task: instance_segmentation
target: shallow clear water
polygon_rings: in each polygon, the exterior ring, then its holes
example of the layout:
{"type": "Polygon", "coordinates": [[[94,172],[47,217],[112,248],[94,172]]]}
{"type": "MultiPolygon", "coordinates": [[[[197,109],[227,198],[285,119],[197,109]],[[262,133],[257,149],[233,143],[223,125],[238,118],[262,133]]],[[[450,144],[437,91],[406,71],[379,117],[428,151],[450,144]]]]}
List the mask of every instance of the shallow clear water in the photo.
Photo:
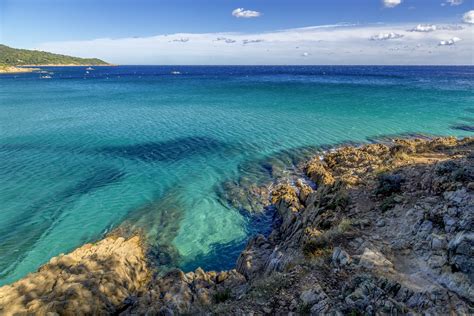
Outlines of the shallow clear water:
{"type": "Polygon", "coordinates": [[[263,167],[254,167],[269,159],[279,160],[282,152],[349,141],[366,142],[388,135],[405,134],[423,134],[469,136],[474,128],[474,67],[151,67],[122,66],[118,67],[99,67],[87,74],[84,67],[44,69],[54,72],[51,79],[41,79],[39,74],[0,75],[0,284],[9,283],[36,269],[53,256],[99,238],[122,223],[144,230],[150,242],[171,254],[170,262],[186,269],[202,266],[209,269],[224,269],[233,265],[248,236],[268,228],[268,219],[249,216],[226,203],[219,194],[225,182],[245,177],[258,179],[263,167]],[[172,75],[171,71],[180,71],[181,75],[172,75]]]}

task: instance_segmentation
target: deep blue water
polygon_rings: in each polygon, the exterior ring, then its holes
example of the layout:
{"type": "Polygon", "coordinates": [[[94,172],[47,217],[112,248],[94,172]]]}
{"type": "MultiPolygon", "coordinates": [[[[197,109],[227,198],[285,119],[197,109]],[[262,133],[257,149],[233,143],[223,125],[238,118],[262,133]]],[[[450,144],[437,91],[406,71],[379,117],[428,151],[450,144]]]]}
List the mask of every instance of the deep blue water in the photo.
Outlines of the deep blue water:
{"type": "Polygon", "coordinates": [[[117,67],[96,67],[87,74],[86,67],[42,68],[53,78],[44,80],[39,73],[0,76],[0,285],[11,282],[34,270],[54,256],[99,238],[115,227],[125,227],[130,230],[139,229],[145,233],[151,246],[151,254],[160,264],[175,265],[190,269],[200,266],[209,269],[223,269],[232,267],[249,234],[268,231],[270,218],[263,216],[249,216],[245,206],[230,203],[235,192],[251,183],[265,183],[284,173],[285,168],[297,163],[298,158],[315,152],[318,148],[346,142],[370,142],[386,136],[419,134],[469,136],[474,128],[474,67],[260,67],[121,66],[117,67]]]}

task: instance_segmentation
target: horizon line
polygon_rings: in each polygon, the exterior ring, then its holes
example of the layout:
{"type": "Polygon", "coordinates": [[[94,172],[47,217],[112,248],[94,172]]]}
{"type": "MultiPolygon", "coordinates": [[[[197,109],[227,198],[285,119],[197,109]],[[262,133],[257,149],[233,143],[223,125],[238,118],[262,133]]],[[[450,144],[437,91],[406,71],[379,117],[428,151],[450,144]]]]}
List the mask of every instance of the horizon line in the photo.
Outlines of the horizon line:
{"type": "Polygon", "coordinates": [[[474,67],[474,64],[121,64],[99,65],[92,65],[86,64],[88,65],[18,65],[15,67],[44,67],[42,68],[51,67],[65,67],[69,68],[74,67],[87,67],[91,66],[98,67],[104,67],[139,66],[148,67],[146,66],[167,67],[257,67],[286,67],[290,66],[303,67],[331,67],[335,66],[342,67],[361,67],[368,66],[391,67],[403,67],[401,66],[410,67],[474,67]]]}

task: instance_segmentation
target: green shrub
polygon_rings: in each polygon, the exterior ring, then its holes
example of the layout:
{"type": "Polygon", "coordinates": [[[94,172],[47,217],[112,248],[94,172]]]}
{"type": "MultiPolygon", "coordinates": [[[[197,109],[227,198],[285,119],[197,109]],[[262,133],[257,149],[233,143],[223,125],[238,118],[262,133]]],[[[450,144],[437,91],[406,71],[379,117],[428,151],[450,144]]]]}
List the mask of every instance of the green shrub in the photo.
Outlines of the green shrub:
{"type": "Polygon", "coordinates": [[[396,202],[393,196],[393,195],[384,199],[380,206],[381,211],[384,212],[388,210],[393,208],[395,206],[396,202]]]}
{"type": "Polygon", "coordinates": [[[214,302],[217,303],[221,303],[226,301],[231,298],[231,290],[227,288],[223,290],[216,292],[213,296],[214,302]]]}
{"type": "Polygon", "coordinates": [[[323,256],[330,255],[332,251],[333,244],[347,232],[351,229],[352,223],[349,219],[345,218],[340,221],[338,225],[324,232],[320,235],[311,238],[304,243],[303,248],[303,253],[307,256],[323,256]]]}
{"type": "Polygon", "coordinates": [[[309,304],[305,304],[303,303],[298,306],[298,315],[310,315],[311,311],[311,307],[313,307],[309,304]]]}
{"type": "Polygon", "coordinates": [[[379,195],[383,195],[387,196],[397,192],[401,192],[401,185],[403,181],[402,177],[400,175],[392,174],[382,174],[378,176],[378,185],[375,191],[375,194],[379,195]]]}

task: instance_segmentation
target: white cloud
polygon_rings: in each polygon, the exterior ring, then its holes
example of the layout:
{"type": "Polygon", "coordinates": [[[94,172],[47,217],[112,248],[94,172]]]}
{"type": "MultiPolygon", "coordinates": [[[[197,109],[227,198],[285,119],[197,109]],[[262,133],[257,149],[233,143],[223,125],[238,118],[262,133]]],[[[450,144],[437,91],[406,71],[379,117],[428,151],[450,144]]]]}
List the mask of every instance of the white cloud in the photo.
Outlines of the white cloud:
{"type": "Polygon", "coordinates": [[[180,42],[185,43],[189,41],[189,38],[180,38],[178,39],[173,39],[172,42],[180,42]]]}
{"type": "Polygon", "coordinates": [[[457,6],[462,4],[463,2],[463,0],[446,0],[446,4],[450,4],[452,6],[457,6]]]}
{"type": "Polygon", "coordinates": [[[388,8],[392,8],[397,6],[401,4],[402,0],[383,0],[383,2],[384,6],[388,8]]]}
{"type": "Polygon", "coordinates": [[[463,15],[463,22],[466,23],[470,24],[474,24],[474,10],[471,10],[467,12],[463,15]]]}
{"type": "Polygon", "coordinates": [[[376,35],[374,35],[369,39],[374,40],[383,40],[398,39],[403,37],[404,35],[392,32],[388,32],[390,33],[380,33],[376,35]]]}
{"type": "Polygon", "coordinates": [[[454,31],[458,30],[462,30],[465,28],[461,25],[438,25],[437,28],[439,30],[449,30],[454,31]]]}
{"type": "Polygon", "coordinates": [[[255,40],[244,39],[242,42],[244,45],[254,43],[260,43],[265,41],[262,39],[253,39],[255,40]]]}
{"type": "Polygon", "coordinates": [[[449,46],[453,45],[458,42],[462,40],[463,39],[461,39],[457,37],[454,37],[448,40],[443,40],[439,42],[439,46],[449,46]]]}
{"type": "Polygon", "coordinates": [[[247,10],[246,10],[243,8],[238,8],[234,10],[233,9],[232,14],[233,16],[239,18],[255,18],[261,16],[261,13],[257,11],[247,10]]]}
{"type": "Polygon", "coordinates": [[[226,43],[234,43],[237,41],[229,38],[223,37],[219,37],[215,40],[218,41],[224,41],[226,43]]]}
{"type": "Polygon", "coordinates": [[[437,28],[437,26],[436,25],[426,24],[418,24],[417,26],[410,30],[413,32],[431,32],[436,30],[437,28]]]}
{"type": "Polygon", "coordinates": [[[254,33],[232,33],[228,32],[206,33],[182,33],[134,38],[133,37],[113,39],[106,38],[82,41],[56,42],[44,43],[32,48],[81,57],[97,57],[115,64],[158,64],[162,65],[191,64],[233,65],[238,64],[295,64],[473,64],[471,47],[474,46],[471,27],[466,26],[462,29],[445,29],[438,23],[436,32],[410,32],[414,25],[410,24],[383,24],[361,25],[327,25],[254,33]],[[441,40],[448,41],[454,37],[463,38],[462,45],[451,45],[449,49],[436,49],[441,40]],[[375,36],[376,40],[368,40],[375,34],[380,34],[375,36]],[[189,39],[184,44],[180,39],[189,39]],[[303,52],[308,52],[308,56],[302,56],[303,52]]]}

